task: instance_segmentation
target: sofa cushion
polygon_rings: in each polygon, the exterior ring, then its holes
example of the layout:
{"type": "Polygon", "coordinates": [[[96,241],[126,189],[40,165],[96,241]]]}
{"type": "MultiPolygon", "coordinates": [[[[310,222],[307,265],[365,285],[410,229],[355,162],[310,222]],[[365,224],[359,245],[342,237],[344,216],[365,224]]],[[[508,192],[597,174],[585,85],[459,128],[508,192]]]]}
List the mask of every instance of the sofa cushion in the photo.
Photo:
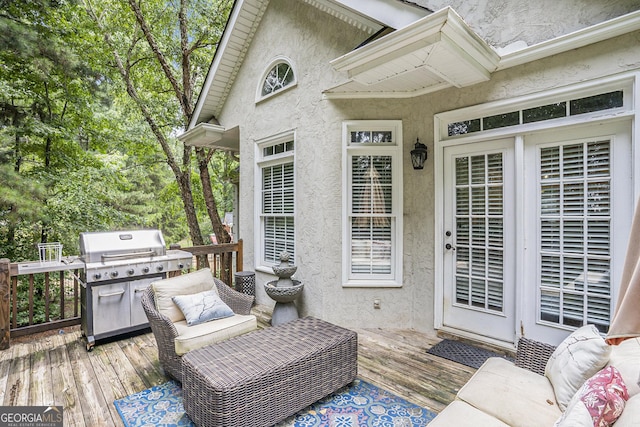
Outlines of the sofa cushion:
{"type": "Polygon", "coordinates": [[[174,323],[178,334],[174,341],[176,354],[181,356],[189,351],[197,349],[213,343],[228,339],[257,329],[257,321],[255,316],[251,315],[242,315],[236,314],[233,316],[192,326],[188,326],[185,320],[179,321],[174,323]]]}
{"type": "Polygon", "coordinates": [[[463,387],[458,393],[457,397],[465,402],[511,426],[551,426],[562,414],[556,403],[553,389],[547,378],[522,368],[516,367],[513,363],[501,358],[489,358],[463,387]]]}
{"type": "Polygon", "coordinates": [[[622,414],[618,419],[614,425],[616,427],[636,427],[640,426],[640,394],[636,394],[629,399],[625,404],[625,408],[622,414]]]}
{"type": "Polygon", "coordinates": [[[640,376],[640,338],[625,339],[620,344],[611,346],[611,352],[607,366],[615,366],[620,373],[627,387],[629,396],[634,396],[640,392],[640,387],[637,382],[640,376]]]}
{"type": "Polygon", "coordinates": [[[188,326],[192,326],[210,321],[227,317],[233,316],[234,312],[222,301],[215,290],[210,290],[194,294],[175,296],[173,298],[174,303],[178,306],[183,313],[188,326]]]}
{"type": "Polygon", "coordinates": [[[159,280],[151,284],[154,292],[156,307],[159,312],[167,317],[173,322],[179,321],[185,319],[183,313],[173,300],[174,296],[194,294],[209,290],[213,290],[217,291],[211,270],[206,268],[197,271],[166,279],[159,280]]]}
{"type": "Polygon", "coordinates": [[[510,427],[496,418],[489,415],[461,400],[454,400],[427,425],[430,427],[510,427]]]}
{"type": "Polygon", "coordinates": [[[575,331],[560,344],[553,353],[546,365],[545,374],[553,386],[557,403],[561,410],[564,411],[572,398],[587,379],[591,377],[606,365],[609,360],[611,348],[602,337],[594,325],[585,325],[575,331]]]}
{"type": "Polygon", "coordinates": [[[624,410],[626,401],[629,398],[626,387],[619,371],[614,366],[608,366],[603,369],[587,380],[572,399],[563,415],[553,427],[572,427],[589,426],[608,427],[614,424],[624,410]]]}

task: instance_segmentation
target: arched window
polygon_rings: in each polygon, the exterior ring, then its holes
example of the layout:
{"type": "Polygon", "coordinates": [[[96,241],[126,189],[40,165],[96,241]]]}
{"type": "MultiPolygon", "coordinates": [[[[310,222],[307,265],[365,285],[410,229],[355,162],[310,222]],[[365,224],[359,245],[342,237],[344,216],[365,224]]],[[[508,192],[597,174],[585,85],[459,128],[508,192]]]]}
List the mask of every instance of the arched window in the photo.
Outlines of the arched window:
{"type": "Polygon", "coordinates": [[[258,92],[257,100],[261,100],[281,91],[286,88],[292,87],[296,84],[296,80],[293,68],[288,60],[283,58],[279,58],[274,60],[265,74],[258,92]]]}

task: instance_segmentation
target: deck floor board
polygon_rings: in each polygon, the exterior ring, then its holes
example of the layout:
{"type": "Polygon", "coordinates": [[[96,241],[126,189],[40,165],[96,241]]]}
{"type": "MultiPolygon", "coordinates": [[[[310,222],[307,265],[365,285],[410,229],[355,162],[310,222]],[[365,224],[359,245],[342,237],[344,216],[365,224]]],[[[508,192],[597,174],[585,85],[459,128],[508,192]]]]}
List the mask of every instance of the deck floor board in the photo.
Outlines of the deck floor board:
{"type": "MultiPolygon", "coordinates": [[[[155,340],[151,332],[97,345],[92,352],[87,352],[78,326],[60,332],[21,338],[12,342],[11,348],[0,352],[0,398],[4,405],[60,405],[64,407],[65,426],[123,426],[113,404],[114,400],[167,381],[159,365],[155,340]]],[[[439,412],[454,398],[457,391],[475,373],[474,369],[428,354],[427,350],[441,340],[437,337],[407,329],[398,330],[378,329],[356,329],[358,336],[358,376],[363,379],[430,410],[439,412]]]]}

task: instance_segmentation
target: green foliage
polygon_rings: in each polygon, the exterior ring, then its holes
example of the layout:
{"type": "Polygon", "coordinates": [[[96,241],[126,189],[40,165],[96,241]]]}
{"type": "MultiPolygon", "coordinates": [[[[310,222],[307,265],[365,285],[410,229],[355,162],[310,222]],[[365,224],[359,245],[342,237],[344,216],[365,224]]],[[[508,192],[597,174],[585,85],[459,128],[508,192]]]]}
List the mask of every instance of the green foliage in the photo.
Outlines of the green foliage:
{"type": "MultiPolygon", "coordinates": [[[[113,54],[105,43],[104,34],[86,13],[86,4],[79,0],[0,0],[0,256],[16,261],[37,259],[36,242],[61,241],[66,255],[78,254],[78,233],[86,231],[149,227],[162,228],[167,243],[183,241],[189,234],[180,192],[166,158],[140,111],[127,94],[126,88],[115,67],[113,54]]],[[[172,145],[175,158],[182,158],[183,146],[174,138],[186,125],[184,112],[143,37],[127,1],[105,0],[97,3],[101,17],[128,64],[132,79],[152,115],[172,145]]],[[[195,98],[192,90],[201,86],[231,7],[232,1],[193,0],[188,2],[189,36],[193,49],[189,61],[189,78],[183,80],[182,54],[176,17],[181,2],[145,0],[138,3],[146,17],[153,25],[158,42],[179,82],[187,81],[191,108],[195,98]]],[[[232,209],[233,186],[229,182],[228,170],[235,170],[235,160],[216,152],[211,163],[214,192],[221,215],[232,209]]],[[[192,171],[197,214],[203,224],[209,224],[195,165],[186,164],[192,171]]],[[[210,233],[211,226],[203,226],[202,235],[210,233]]]]}

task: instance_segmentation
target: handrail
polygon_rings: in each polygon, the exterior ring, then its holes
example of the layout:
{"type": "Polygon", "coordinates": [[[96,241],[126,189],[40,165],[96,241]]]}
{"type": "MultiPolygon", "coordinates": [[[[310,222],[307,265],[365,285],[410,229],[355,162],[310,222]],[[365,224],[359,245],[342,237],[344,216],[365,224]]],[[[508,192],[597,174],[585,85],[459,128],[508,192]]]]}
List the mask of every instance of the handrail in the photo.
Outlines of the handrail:
{"type": "MultiPolygon", "coordinates": [[[[81,302],[78,275],[85,265],[74,257],[67,257],[59,263],[41,263],[37,261],[12,262],[8,259],[0,259],[0,350],[10,348],[10,338],[81,324],[80,308],[81,302]],[[26,302],[18,300],[18,285],[28,287],[28,299],[25,325],[18,325],[18,306],[26,302]],[[44,302],[43,312],[34,313],[34,308],[37,298],[42,298],[44,302]],[[44,322],[34,321],[34,314],[43,315],[44,322]],[[60,298],[54,301],[50,298],[57,291],[60,298]],[[42,281],[43,289],[37,289],[36,282],[42,281]],[[52,304],[60,304],[56,307],[52,304]]],[[[243,271],[243,243],[241,239],[233,243],[194,246],[180,249],[192,253],[196,258],[195,269],[200,269],[208,265],[214,274],[227,284],[232,285],[234,271],[243,271]]],[[[179,248],[172,245],[172,249],[179,248]]]]}

